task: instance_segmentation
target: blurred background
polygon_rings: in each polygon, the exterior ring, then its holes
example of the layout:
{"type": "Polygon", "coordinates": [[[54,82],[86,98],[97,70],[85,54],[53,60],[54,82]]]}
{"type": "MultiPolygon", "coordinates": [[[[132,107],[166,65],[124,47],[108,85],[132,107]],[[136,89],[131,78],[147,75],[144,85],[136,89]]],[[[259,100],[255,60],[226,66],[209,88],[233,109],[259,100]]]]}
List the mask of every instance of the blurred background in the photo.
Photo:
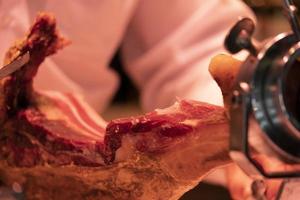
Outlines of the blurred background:
{"type": "MultiPolygon", "coordinates": [[[[281,5],[282,0],[244,0],[253,10],[257,17],[257,25],[255,34],[255,38],[259,41],[262,41],[268,38],[273,37],[278,34],[282,32],[289,31],[290,28],[282,11],[281,5]]],[[[142,114],[142,110],[140,109],[138,99],[139,93],[130,80],[125,74],[122,69],[122,65],[120,61],[120,56],[119,52],[117,52],[111,62],[110,66],[116,70],[119,74],[121,78],[121,82],[120,87],[113,100],[111,104],[104,113],[103,117],[107,120],[113,119],[114,118],[130,116],[142,114]]],[[[204,200],[208,199],[219,200],[225,200],[230,199],[230,196],[226,189],[220,186],[216,186],[209,184],[205,183],[201,183],[193,190],[185,194],[180,200],[197,200],[199,199],[204,200]]],[[[294,1],[300,9],[300,0],[294,0],[294,1]]]]}

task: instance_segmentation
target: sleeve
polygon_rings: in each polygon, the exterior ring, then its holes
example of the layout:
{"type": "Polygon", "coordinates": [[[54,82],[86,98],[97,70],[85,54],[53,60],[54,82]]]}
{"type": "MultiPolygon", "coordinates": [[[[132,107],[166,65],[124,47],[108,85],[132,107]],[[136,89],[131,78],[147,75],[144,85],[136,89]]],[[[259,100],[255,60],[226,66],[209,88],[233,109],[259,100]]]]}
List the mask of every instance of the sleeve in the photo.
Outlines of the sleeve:
{"type": "Polygon", "coordinates": [[[30,10],[31,18],[35,18],[35,10],[42,10],[53,13],[57,20],[57,25],[60,31],[65,37],[71,41],[71,44],[43,63],[35,80],[36,88],[43,90],[51,90],[81,94],[89,104],[98,111],[102,111],[108,105],[118,86],[118,77],[114,70],[109,67],[109,62],[120,42],[126,29],[128,22],[138,0],[117,1],[105,0],[90,0],[88,4],[85,0],[79,0],[75,1],[71,0],[57,1],[46,1],[32,0],[28,5],[30,10]]]}
{"type": "Polygon", "coordinates": [[[220,90],[209,74],[208,69],[209,62],[212,56],[219,53],[226,52],[223,48],[223,41],[227,33],[233,24],[237,21],[239,17],[246,16],[254,18],[249,8],[239,0],[192,0],[188,1],[182,0],[157,0],[145,1],[140,2],[132,21],[129,26],[122,48],[122,52],[126,70],[139,88],[141,92],[141,99],[142,107],[146,110],[163,107],[170,105],[178,98],[192,99],[222,105],[222,98],[220,90]]]}
{"type": "Polygon", "coordinates": [[[16,0],[4,1],[0,1],[0,37],[2,41],[0,45],[0,60],[2,61],[7,50],[16,39],[24,37],[30,26],[35,19],[38,12],[43,11],[49,12],[55,15],[60,32],[73,43],[66,47],[55,55],[47,58],[42,64],[34,81],[35,88],[39,90],[53,90],[63,92],[80,94],[84,97],[86,101],[98,111],[102,111],[109,102],[118,86],[118,78],[116,73],[108,67],[109,61],[120,41],[137,0],[119,1],[104,0],[100,1],[96,0],[90,0],[88,4],[83,0],[74,1],[70,0],[66,0],[59,3],[56,1],[41,1],[37,0],[23,1],[16,0]]]}

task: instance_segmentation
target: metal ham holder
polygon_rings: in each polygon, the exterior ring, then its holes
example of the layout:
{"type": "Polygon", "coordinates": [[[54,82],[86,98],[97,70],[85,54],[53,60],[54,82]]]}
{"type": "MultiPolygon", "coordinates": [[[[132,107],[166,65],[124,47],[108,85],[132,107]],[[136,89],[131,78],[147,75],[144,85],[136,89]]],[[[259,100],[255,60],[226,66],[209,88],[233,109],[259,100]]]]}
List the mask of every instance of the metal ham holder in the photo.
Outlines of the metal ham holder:
{"type": "Polygon", "coordinates": [[[245,172],[255,178],[289,178],[300,177],[300,167],[298,167],[299,171],[295,170],[290,170],[274,169],[275,163],[269,171],[265,166],[256,159],[256,155],[263,154],[273,162],[273,159],[285,165],[300,166],[300,26],[296,16],[297,9],[292,0],[283,0],[285,11],[293,32],[280,34],[271,40],[259,49],[252,44],[251,38],[255,28],[253,21],[248,18],[244,18],[237,22],[226,38],[225,43],[227,50],[233,54],[237,53],[242,50],[247,50],[250,54],[242,65],[237,78],[232,95],[232,100],[230,108],[230,156],[245,172]],[[253,136],[256,140],[252,140],[253,136]]]}

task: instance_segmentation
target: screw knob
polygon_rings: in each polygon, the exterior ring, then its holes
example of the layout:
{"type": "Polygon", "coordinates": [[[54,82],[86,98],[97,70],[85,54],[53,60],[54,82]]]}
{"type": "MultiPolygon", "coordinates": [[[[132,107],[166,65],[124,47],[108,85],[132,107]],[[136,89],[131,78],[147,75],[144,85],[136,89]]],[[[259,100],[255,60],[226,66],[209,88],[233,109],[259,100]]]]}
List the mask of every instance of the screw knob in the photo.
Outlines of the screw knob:
{"type": "Polygon", "coordinates": [[[224,42],[225,47],[230,53],[234,54],[244,49],[248,50],[252,55],[256,56],[257,54],[257,50],[253,44],[251,40],[252,36],[254,32],[255,28],[254,22],[251,19],[247,18],[243,18],[234,25],[225,39],[225,44],[224,42]]]}

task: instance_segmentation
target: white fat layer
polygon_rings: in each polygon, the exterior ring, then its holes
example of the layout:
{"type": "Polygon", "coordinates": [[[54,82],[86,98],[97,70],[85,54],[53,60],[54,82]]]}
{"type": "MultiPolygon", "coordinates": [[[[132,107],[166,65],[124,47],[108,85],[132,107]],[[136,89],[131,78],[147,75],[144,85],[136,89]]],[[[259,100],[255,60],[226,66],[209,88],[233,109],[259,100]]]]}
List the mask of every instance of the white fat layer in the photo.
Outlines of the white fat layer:
{"type": "Polygon", "coordinates": [[[197,127],[198,124],[200,120],[194,119],[187,119],[182,122],[181,123],[189,126],[196,127],[197,127]]]}
{"type": "Polygon", "coordinates": [[[134,148],[134,143],[133,136],[130,136],[126,135],[122,137],[122,144],[121,146],[116,152],[115,162],[119,162],[124,161],[131,157],[134,153],[135,149],[134,148]]]}
{"type": "MultiPolygon", "coordinates": [[[[97,130],[90,126],[87,122],[82,119],[79,112],[76,107],[73,106],[68,97],[58,92],[51,91],[44,94],[45,95],[51,98],[56,99],[63,102],[64,103],[68,106],[72,113],[72,114],[85,129],[89,131],[89,132],[83,130],[79,127],[76,127],[82,130],[81,133],[88,137],[92,137],[96,140],[100,140],[104,138],[104,135],[102,134],[97,130]]],[[[88,106],[86,105],[82,106],[83,105],[82,101],[78,100],[78,98],[75,98],[78,103],[83,109],[87,111],[87,114],[91,121],[93,121],[97,123],[98,126],[99,124],[99,128],[104,127],[105,127],[105,122],[91,109],[87,109],[88,106]]]]}
{"type": "Polygon", "coordinates": [[[179,102],[175,102],[172,106],[167,108],[161,109],[155,109],[155,111],[156,111],[158,115],[162,115],[167,114],[174,112],[174,110],[178,110],[180,105],[179,102]]]}
{"type": "Polygon", "coordinates": [[[82,96],[77,95],[73,95],[73,97],[83,109],[89,117],[94,123],[100,127],[106,127],[107,123],[104,119],[102,119],[98,113],[93,109],[90,106],[90,105],[85,102],[82,96]]]}

